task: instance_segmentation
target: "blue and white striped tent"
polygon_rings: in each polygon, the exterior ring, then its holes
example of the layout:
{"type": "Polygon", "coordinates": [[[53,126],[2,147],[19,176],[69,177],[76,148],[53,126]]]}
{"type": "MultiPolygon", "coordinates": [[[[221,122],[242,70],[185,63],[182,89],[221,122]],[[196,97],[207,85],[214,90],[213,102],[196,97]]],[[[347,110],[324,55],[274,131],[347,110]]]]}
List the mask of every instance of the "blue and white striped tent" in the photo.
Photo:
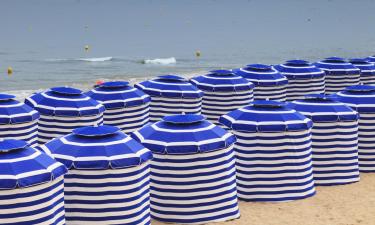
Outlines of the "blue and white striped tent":
{"type": "Polygon", "coordinates": [[[112,81],[110,82],[106,82],[100,85],[96,88],[86,93],[90,97],[96,100],[105,106],[104,117],[104,124],[118,127],[125,133],[130,133],[140,128],[149,122],[149,107],[150,97],[140,90],[129,85],[129,83],[124,81],[112,81]]]}
{"type": "Polygon", "coordinates": [[[342,90],[349,86],[355,85],[359,84],[360,78],[360,70],[353,65],[342,58],[336,57],[331,57],[313,64],[325,71],[326,75],[325,76],[325,94],[332,94],[342,90]]]}
{"type": "Polygon", "coordinates": [[[38,112],[27,105],[16,100],[15,101],[15,96],[6,94],[0,94],[0,139],[12,139],[23,140],[27,142],[34,147],[37,145],[37,137],[38,125],[37,123],[40,116],[38,112]]]}
{"type": "Polygon", "coordinates": [[[234,73],[243,77],[255,85],[254,92],[254,100],[269,100],[286,101],[286,88],[288,81],[286,77],[282,75],[277,71],[270,66],[262,64],[250,64],[243,68],[235,69],[233,71],[234,73]]]}
{"type": "Polygon", "coordinates": [[[177,115],[164,117],[163,121],[147,126],[133,133],[133,137],[153,152],[154,157],[151,163],[151,216],[155,219],[165,222],[192,224],[202,224],[217,221],[224,221],[239,218],[239,213],[236,188],[235,173],[235,158],[233,148],[235,136],[218,126],[206,121],[202,115],[186,115],[177,115]]]}
{"type": "Polygon", "coordinates": [[[246,79],[234,74],[230,71],[226,70],[213,70],[209,74],[195,77],[190,80],[191,82],[204,92],[202,103],[202,114],[211,122],[219,126],[218,120],[220,116],[225,114],[236,109],[249,105],[253,98],[253,91],[254,85],[246,79]]]}
{"type": "Polygon", "coordinates": [[[287,105],[313,121],[312,136],[312,148],[313,172],[315,184],[320,185],[330,185],[345,184],[359,181],[358,154],[358,113],[343,103],[334,100],[328,96],[323,94],[307,95],[304,100],[297,100],[287,105]]]}
{"type": "Polygon", "coordinates": [[[146,81],[139,83],[134,86],[142,90],[147,94],[151,96],[150,111],[150,121],[155,122],[161,120],[165,116],[169,115],[185,113],[190,114],[201,114],[201,109],[203,92],[183,78],[175,75],[162,75],[155,79],[146,81]]]}
{"type": "Polygon", "coordinates": [[[65,225],[64,195],[64,185],[63,176],[67,171],[64,165],[55,161],[55,160],[46,154],[31,147],[24,141],[12,139],[2,139],[0,143],[0,224],[5,225],[37,224],[40,225],[65,225]]]}
{"type": "Polygon", "coordinates": [[[345,90],[338,93],[334,96],[337,100],[342,102],[346,104],[358,112],[360,116],[359,121],[359,136],[358,141],[359,166],[360,172],[375,172],[375,87],[366,85],[356,85],[346,88],[345,90]]]}
{"type": "Polygon", "coordinates": [[[283,64],[273,66],[277,70],[288,79],[287,92],[287,101],[291,101],[299,99],[303,99],[306,94],[317,94],[324,93],[325,89],[325,72],[319,68],[304,60],[290,60],[283,64]]]}
{"type": "Polygon", "coordinates": [[[372,63],[375,63],[375,55],[371,56],[370,56],[366,58],[367,60],[368,61],[372,63]]]}
{"type": "Polygon", "coordinates": [[[69,170],[65,177],[65,204],[67,224],[104,224],[143,225],[150,224],[150,211],[149,182],[150,177],[148,161],[152,158],[151,152],[147,149],[115,127],[104,125],[96,127],[86,127],[75,129],[73,133],[62,137],[54,139],[41,147],[42,150],[50,154],[65,165],[69,170]]]}
{"type": "Polygon", "coordinates": [[[250,106],[233,111],[221,117],[219,121],[230,129],[237,139],[235,146],[237,174],[237,186],[239,198],[246,201],[286,201],[306,198],[315,195],[315,189],[312,169],[311,146],[311,133],[312,121],[301,114],[292,109],[287,108],[284,103],[273,101],[259,100],[254,102],[250,106]]]}
{"type": "Polygon", "coordinates": [[[375,64],[368,61],[366,60],[368,59],[357,58],[353,58],[355,59],[350,59],[350,63],[351,63],[360,70],[360,82],[361,84],[370,85],[375,85],[375,64]]]}
{"type": "Polygon", "coordinates": [[[40,118],[38,122],[38,143],[43,144],[54,138],[69,134],[73,129],[84,126],[96,125],[103,123],[103,113],[105,109],[103,105],[82,93],[82,91],[80,90],[68,87],[55,87],[40,93],[36,93],[25,99],[26,104],[32,107],[40,113],[40,118]]]}

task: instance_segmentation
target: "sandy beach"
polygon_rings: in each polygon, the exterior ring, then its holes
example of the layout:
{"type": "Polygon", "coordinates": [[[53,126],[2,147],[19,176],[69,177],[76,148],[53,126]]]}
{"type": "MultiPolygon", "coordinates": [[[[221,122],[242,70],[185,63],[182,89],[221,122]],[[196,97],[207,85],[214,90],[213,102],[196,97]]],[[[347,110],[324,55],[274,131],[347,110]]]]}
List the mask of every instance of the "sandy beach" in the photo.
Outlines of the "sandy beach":
{"type": "MultiPolygon", "coordinates": [[[[241,218],[237,220],[220,223],[211,223],[209,224],[236,225],[326,225],[375,225],[375,216],[374,212],[375,206],[375,174],[361,174],[361,181],[353,184],[339,186],[321,187],[317,187],[317,194],[313,197],[308,199],[290,202],[280,203],[258,203],[240,202],[241,218]]],[[[165,225],[164,224],[153,220],[153,225],[165,225]]]]}

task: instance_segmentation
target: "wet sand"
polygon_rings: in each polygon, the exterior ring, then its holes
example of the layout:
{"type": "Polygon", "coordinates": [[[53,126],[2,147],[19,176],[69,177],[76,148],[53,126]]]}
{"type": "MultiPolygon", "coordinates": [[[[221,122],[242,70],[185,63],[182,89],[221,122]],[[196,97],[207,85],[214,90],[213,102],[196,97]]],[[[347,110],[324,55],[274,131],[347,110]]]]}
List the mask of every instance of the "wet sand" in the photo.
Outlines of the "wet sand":
{"type": "MultiPolygon", "coordinates": [[[[317,194],[313,197],[308,199],[290,202],[278,203],[258,203],[240,202],[241,218],[236,220],[220,223],[209,223],[210,225],[214,224],[219,225],[375,225],[375,174],[361,174],[361,181],[356,183],[347,185],[324,187],[317,187],[317,194]]],[[[163,223],[153,221],[152,225],[166,225],[163,223]]]]}

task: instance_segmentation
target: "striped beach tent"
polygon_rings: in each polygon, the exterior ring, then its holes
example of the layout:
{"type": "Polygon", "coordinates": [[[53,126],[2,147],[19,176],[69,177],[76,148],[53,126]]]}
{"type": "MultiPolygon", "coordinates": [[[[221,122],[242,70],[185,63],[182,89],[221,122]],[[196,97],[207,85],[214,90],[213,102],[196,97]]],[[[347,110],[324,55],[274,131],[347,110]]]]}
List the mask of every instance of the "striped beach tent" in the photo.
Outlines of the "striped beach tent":
{"type": "Polygon", "coordinates": [[[371,56],[370,56],[366,58],[367,61],[373,63],[375,63],[375,55],[371,56]]]}
{"type": "Polygon", "coordinates": [[[253,98],[253,91],[254,85],[246,79],[234,74],[233,72],[226,70],[213,70],[209,74],[195,77],[190,80],[197,87],[204,92],[202,103],[202,114],[207,117],[209,121],[218,125],[218,120],[220,116],[225,114],[236,109],[249,105],[253,98]]]}
{"type": "Polygon", "coordinates": [[[307,198],[315,194],[314,182],[312,169],[311,146],[311,133],[312,121],[294,110],[286,107],[284,103],[275,101],[259,100],[253,102],[250,106],[233,111],[221,117],[220,122],[229,128],[236,137],[237,141],[235,145],[237,173],[237,188],[239,198],[246,201],[287,201],[307,198]]]}
{"type": "Polygon", "coordinates": [[[353,58],[355,59],[350,59],[349,62],[359,69],[360,69],[360,82],[361,84],[370,85],[375,85],[375,64],[371,62],[367,61],[367,59],[357,58],[353,58]]]}
{"type": "Polygon", "coordinates": [[[41,146],[42,150],[50,154],[66,166],[69,170],[65,177],[65,204],[67,224],[91,224],[89,225],[102,224],[143,225],[150,224],[150,212],[149,185],[150,177],[148,161],[152,158],[152,153],[130,137],[125,134],[118,128],[111,126],[104,125],[95,127],[84,127],[73,130],[73,133],[59,138],[54,139],[46,144],[41,146]]]}
{"type": "Polygon", "coordinates": [[[359,84],[360,78],[360,70],[353,65],[342,58],[336,57],[330,57],[318,62],[313,65],[320,68],[325,71],[326,75],[325,76],[325,94],[332,94],[342,90],[349,86],[355,85],[359,84]]]}
{"type": "Polygon", "coordinates": [[[40,118],[38,122],[38,143],[43,144],[54,138],[69,134],[74,129],[79,127],[99,124],[103,123],[103,113],[105,109],[104,106],[86,95],[82,93],[82,91],[74,88],[66,87],[55,87],[43,92],[36,93],[25,99],[25,103],[35,109],[40,113],[40,118]]]}
{"type": "Polygon", "coordinates": [[[319,68],[304,60],[290,60],[283,64],[273,66],[277,70],[288,79],[287,92],[287,101],[291,101],[299,99],[303,99],[306,94],[317,94],[324,93],[325,89],[325,72],[319,68]]]}
{"type": "Polygon", "coordinates": [[[38,112],[27,105],[16,100],[15,101],[15,96],[6,94],[0,94],[0,139],[12,139],[23,140],[27,142],[33,147],[37,146],[37,141],[38,121],[40,116],[38,112]]]}
{"type": "Polygon", "coordinates": [[[358,113],[343,103],[334,100],[328,96],[323,94],[315,94],[313,95],[308,95],[305,99],[292,102],[287,106],[294,109],[313,121],[312,136],[312,149],[313,171],[314,179],[316,185],[330,185],[345,184],[359,181],[358,154],[358,113]]]}
{"type": "Polygon", "coordinates": [[[185,113],[190,114],[200,114],[202,102],[203,92],[196,87],[185,79],[179,76],[173,75],[162,75],[155,79],[142,82],[134,86],[142,90],[147,94],[151,96],[150,111],[150,121],[155,122],[159,121],[165,116],[169,115],[185,113]]]}
{"type": "Polygon", "coordinates": [[[2,139],[0,143],[0,224],[5,225],[29,225],[33,224],[44,225],[65,225],[64,195],[64,175],[67,171],[64,165],[56,161],[51,157],[44,153],[28,146],[27,142],[21,140],[9,139],[2,139]]]}
{"type": "Polygon", "coordinates": [[[165,222],[189,224],[203,224],[218,221],[224,221],[239,218],[239,213],[236,188],[235,173],[235,159],[233,149],[235,138],[231,133],[205,120],[203,115],[186,114],[169,116],[164,117],[162,121],[144,127],[132,134],[133,137],[153,152],[153,159],[151,163],[151,216],[155,219],[165,222]]]}
{"type": "Polygon", "coordinates": [[[269,65],[259,64],[250,64],[243,68],[235,69],[232,71],[237,75],[244,77],[255,85],[254,92],[254,100],[269,100],[286,101],[286,88],[288,81],[286,77],[281,74],[269,65]]]}
{"type": "Polygon", "coordinates": [[[124,81],[113,81],[109,82],[106,82],[85,94],[96,100],[100,103],[105,106],[104,117],[104,124],[114,126],[116,126],[126,133],[130,133],[140,128],[149,122],[149,109],[150,97],[140,90],[129,85],[129,83],[124,81]]]}
{"type": "Polygon", "coordinates": [[[359,113],[359,137],[358,142],[359,166],[360,172],[375,172],[375,87],[366,85],[356,85],[347,88],[333,96],[337,98],[337,100],[346,104],[359,113]]]}

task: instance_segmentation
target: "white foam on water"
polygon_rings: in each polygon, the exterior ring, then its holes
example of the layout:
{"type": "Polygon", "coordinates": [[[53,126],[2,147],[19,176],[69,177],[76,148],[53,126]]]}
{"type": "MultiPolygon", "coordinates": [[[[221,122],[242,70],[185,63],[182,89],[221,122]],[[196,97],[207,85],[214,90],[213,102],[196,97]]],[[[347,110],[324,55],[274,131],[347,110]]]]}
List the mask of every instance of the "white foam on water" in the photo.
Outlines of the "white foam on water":
{"type": "Polygon", "coordinates": [[[105,57],[93,58],[82,58],[76,59],[80,61],[93,62],[99,62],[110,61],[114,58],[110,56],[109,57],[105,57]]]}
{"type": "Polygon", "coordinates": [[[85,58],[74,58],[56,59],[47,59],[44,61],[51,62],[72,62],[76,61],[87,62],[102,62],[114,60],[113,59],[112,55],[107,57],[103,57],[85,58]]]}
{"type": "Polygon", "coordinates": [[[143,64],[147,64],[162,65],[176,64],[177,62],[176,58],[172,57],[168,58],[162,58],[150,59],[146,59],[142,61],[143,64]]]}

